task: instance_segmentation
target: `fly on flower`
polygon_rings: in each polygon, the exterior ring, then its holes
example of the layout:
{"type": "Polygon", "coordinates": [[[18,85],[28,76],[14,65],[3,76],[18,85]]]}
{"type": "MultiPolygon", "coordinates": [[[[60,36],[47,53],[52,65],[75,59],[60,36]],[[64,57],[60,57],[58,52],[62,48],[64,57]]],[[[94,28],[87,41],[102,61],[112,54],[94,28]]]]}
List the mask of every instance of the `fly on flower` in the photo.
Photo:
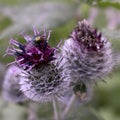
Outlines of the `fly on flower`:
{"type": "Polygon", "coordinates": [[[35,27],[33,27],[34,33],[34,35],[32,37],[25,34],[22,34],[27,43],[24,44],[20,43],[12,38],[10,41],[10,45],[7,50],[6,54],[13,55],[16,57],[15,62],[16,64],[17,62],[17,65],[25,70],[30,70],[34,67],[36,67],[40,65],[40,64],[47,63],[50,61],[54,60],[55,58],[54,56],[55,48],[51,48],[48,44],[48,41],[50,37],[50,32],[49,30],[48,35],[44,29],[44,31],[42,35],[35,27]]]}
{"type": "Polygon", "coordinates": [[[34,41],[37,42],[44,41],[44,36],[35,36],[34,41]]]}

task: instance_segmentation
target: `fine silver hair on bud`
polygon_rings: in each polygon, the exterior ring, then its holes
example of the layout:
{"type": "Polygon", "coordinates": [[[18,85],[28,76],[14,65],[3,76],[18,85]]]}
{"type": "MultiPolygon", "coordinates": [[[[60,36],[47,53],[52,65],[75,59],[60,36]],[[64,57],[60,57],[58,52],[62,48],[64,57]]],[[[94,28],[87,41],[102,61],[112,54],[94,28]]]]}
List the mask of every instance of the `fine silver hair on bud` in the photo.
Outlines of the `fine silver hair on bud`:
{"type": "Polygon", "coordinates": [[[70,36],[71,37],[66,40],[65,41],[63,46],[61,49],[61,53],[63,57],[63,59],[60,66],[62,66],[64,71],[64,73],[66,76],[67,74],[66,79],[68,78],[73,83],[78,84],[82,82],[85,83],[90,83],[94,82],[95,83],[99,81],[99,80],[103,80],[112,70],[113,66],[112,54],[111,45],[109,41],[104,37],[103,38],[102,34],[95,29],[91,28],[87,21],[85,20],[78,22],[78,23],[72,32],[70,36]]]}
{"type": "Polygon", "coordinates": [[[20,91],[19,80],[19,76],[17,75],[21,74],[21,71],[17,66],[13,65],[11,66],[10,66],[6,73],[3,84],[3,88],[2,95],[5,101],[10,102],[21,103],[26,101],[27,100],[27,96],[26,98],[25,95],[20,91]]]}
{"type": "Polygon", "coordinates": [[[68,86],[68,85],[67,81],[66,81],[62,79],[61,78],[59,73],[60,73],[56,67],[53,63],[49,63],[51,64],[46,64],[42,65],[37,68],[32,69],[29,73],[27,72],[23,72],[20,79],[21,79],[20,82],[22,92],[30,99],[34,101],[41,102],[46,102],[50,101],[55,97],[61,100],[62,100],[62,97],[68,86]]]}

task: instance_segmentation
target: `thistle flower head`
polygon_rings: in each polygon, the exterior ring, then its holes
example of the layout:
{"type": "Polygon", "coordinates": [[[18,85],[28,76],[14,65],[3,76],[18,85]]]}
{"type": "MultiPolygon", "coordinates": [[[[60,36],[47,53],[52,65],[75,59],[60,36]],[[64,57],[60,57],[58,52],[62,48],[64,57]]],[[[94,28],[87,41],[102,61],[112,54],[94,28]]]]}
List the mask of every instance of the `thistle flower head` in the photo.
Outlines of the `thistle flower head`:
{"type": "Polygon", "coordinates": [[[32,37],[27,35],[23,34],[23,36],[27,43],[26,44],[22,44],[12,39],[10,41],[10,46],[7,51],[7,54],[14,55],[15,55],[16,59],[15,63],[16,62],[19,68],[22,68],[23,71],[22,72],[19,76],[19,81],[20,89],[24,94],[26,97],[34,101],[41,102],[50,101],[55,97],[61,98],[64,93],[64,92],[68,86],[68,84],[65,80],[60,77],[61,73],[61,72],[57,67],[57,62],[54,61],[56,61],[55,52],[56,49],[51,47],[48,45],[48,41],[50,36],[50,31],[47,36],[45,29],[42,35],[34,26],[34,34],[32,37]]]}
{"type": "Polygon", "coordinates": [[[8,49],[7,50],[7,54],[12,55],[14,55],[16,58],[15,63],[16,61],[17,65],[25,70],[29,70],[42,64],[46,64],[53,60],[54,59],[56,58],[54,56],[55,48],[51,48],[48,44],[48,41],[50,36],[50,32],[49,31],[48,36],[45,30],[44,29],[44,33],[42,35],[34,26],[33,31],[34,29],[34,34],[33,36],[29,36],[25,34],[23,34],[24,39],[26,40],[26,44],[19,43],[19,42],[13,39],[10,40],[10,45],[8,49]]]}
{"type": "Polygon", "coordinates": [[[82,83],[92,82],[96,82],[99,80],[103,80],[111,71],[113,67],[112,54],[111,45],[109,41],[105,38],[102,35],[102,34],[97,31],[97,29],[92,29],[86,20],[82,20],[84,21],[79,22],[73,31],[70,36],[70,38],[65,41],[63,46],[61,50],[62,52],[63,58],[63,62],[61,62],[61,66],[63,67],[65,75],[67,74],[66,79],[70,79],[73,82],[77,83],[84,82],[82,83]],[[64,63],[64,67],[63,65],[64,63]]]}
{"type": "Polygon", "coordinates": [[[18,75],[21,74],[21,70],[16,66],[10,66],[6,73],[3,84],[3,89],[2,94],[5,101],[19,103],[24,102],[28,99],[27,98],[22,92],[20,89],[19,83],[19,79],[18,75]]]}

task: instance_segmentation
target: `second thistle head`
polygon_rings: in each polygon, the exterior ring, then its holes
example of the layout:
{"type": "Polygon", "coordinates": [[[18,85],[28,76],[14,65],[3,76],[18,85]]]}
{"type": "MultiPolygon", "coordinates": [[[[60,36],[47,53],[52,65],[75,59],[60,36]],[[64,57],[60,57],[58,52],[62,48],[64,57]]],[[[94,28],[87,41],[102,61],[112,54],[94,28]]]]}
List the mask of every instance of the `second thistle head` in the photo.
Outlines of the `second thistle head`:
{"type": "Polygon", "coordinates": [[[112,55],[111,45],[109,41],[104,37],[103,37],[102,33],[98,32],[97,29],[92,28],[85,19],[84,21],[78,22],[78,23],[72,32],[70,36],[70,38],[65,41],[63,46],[62,49],[63,60],[64,68],[63,66],[64,71],[68,71],[67,74],[69,74],[69,78],[71,78],[71,82],[77,83],[82,82],[87,83],[96,82],[101,79],[104,79],[111,71],[113,66],[112,55]]]}

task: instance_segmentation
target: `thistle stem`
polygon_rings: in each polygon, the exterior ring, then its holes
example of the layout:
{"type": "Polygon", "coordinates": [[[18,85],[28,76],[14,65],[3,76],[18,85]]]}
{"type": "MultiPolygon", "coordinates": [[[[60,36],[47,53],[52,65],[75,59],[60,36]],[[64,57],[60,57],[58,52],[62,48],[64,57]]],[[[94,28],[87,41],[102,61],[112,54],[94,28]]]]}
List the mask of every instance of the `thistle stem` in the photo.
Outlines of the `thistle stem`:
{"type": "Polygon", "coordinates": [[[37,115],[38,105],[34,103],[29,103],[28,112],[28,120],[38,120],[38,119],[37,115]]]}
{"type": "Polygon", "coordinates": [[[74,93],[71,98],[70,99],[70,100],[65,108],[65,109],[62,114],[62,115],[63,120],[70,111],[74,102],[76,97],[75,97],[74,93]]]}
{"type": "Polygon", "coordinates": [[[60,115],[58,103],[57,99],[54,97],[53,102],[54,115],[54,120],[60,120],[60,115]]]}

